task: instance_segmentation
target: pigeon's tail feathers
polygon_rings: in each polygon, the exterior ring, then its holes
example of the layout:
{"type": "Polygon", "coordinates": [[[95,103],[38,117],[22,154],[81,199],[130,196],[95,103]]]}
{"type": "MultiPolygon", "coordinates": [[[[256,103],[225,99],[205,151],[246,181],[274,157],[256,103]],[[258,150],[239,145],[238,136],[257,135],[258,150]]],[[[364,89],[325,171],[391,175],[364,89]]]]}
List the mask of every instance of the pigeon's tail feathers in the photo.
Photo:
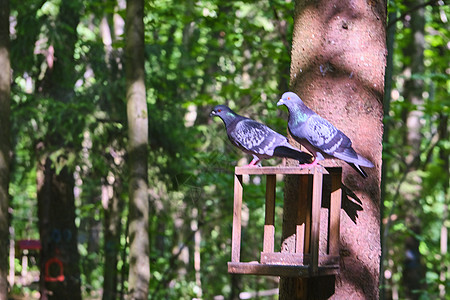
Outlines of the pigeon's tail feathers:
{"type": "Polygon", "coordinates": [[[332,155],[338,158],[351,164],[353,164],[365,167],[370,167],[370,168],[374,167],[373,163],[359,154],[357,153],[352,149],[350,149],[354,151],[336,152],[335,151],[332,155]]]}
{"type": "Polygon", "coordinates": [[[358,156],[358,162],[357,164],[362,166],[371,168],[374,167],[374,164],[370,161],[364,157],[359,154],[357,154],[358,156]]]}
{"type": "Polygon", "coordinates": [[[284,146],[279,146],[274,149],[274,151],[273,155],[279,157],[285,157],[293,159],[298,160],[300,164],[308,164],[313,162],[314,158],[309,154],[305,152],[284,146]]]}
{"type": "Polygon", "coordinates": [[[356,171],[364,178],[367,178],[368,176],[366,172],[358,165],[356,164],[350,163],[350,166],[356,171]]]}

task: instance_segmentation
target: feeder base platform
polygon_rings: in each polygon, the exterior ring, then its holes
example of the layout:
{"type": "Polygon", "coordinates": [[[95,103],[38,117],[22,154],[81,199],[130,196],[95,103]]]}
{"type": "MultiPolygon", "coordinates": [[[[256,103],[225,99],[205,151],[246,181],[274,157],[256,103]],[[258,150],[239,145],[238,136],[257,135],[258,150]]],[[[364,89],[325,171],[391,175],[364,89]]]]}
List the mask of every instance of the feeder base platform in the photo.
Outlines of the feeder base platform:
{"type": "Polygon", "coordinates": [[[319,266],[316,274],[313,274],[312,269],[307,265],[279,265],[261,264],[257,262],[228,262],[228,272],[232,274],[246,274],[259,275],[274,276],[297,277],[310,277],[314,276],[335,275],[339,273],[339,265],[333,265],[319,266]]]}

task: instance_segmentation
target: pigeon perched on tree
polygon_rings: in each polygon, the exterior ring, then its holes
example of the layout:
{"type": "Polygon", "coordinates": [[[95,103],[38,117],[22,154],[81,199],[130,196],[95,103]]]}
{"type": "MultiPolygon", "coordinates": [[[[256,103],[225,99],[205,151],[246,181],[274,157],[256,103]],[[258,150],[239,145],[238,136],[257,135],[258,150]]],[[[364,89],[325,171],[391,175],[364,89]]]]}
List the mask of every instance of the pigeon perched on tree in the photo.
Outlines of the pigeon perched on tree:
{"type": "Polygon", "coordinates": [[[315,156],[315,160],[313,164],[317,164],[317,160],[322,160],[326,157],[336,157],[348,163],[366,179],[367,173],[360,167],[374,167],[373,163],[360,155],[353,149],[351,140],[342,132],[335,127],[329,122],[318,115],[304,104],[302,100],[293,92],[286,92],[278,102],[276,106],[284,105],[288,108],[289,112],[288,129],[294,139],[302,145],[315,156]]]}
{"type": "Polygon", "coordinates": [[[221,118],[225,125],[228,137],[233,144],[246,153],[253,155],[253,159],[248,166],[255,166],[263,159],[267,159],[273,157],[285,157],[298,160],[300,164],[307,164],[313,162],[313,158],[310,154],[300,151],[289,144],[286,137],[274,131],[265,125],[251,119],[238,115],[228,107],[224,105],[216,105],[209,116],[217,116],[221,118]]]}

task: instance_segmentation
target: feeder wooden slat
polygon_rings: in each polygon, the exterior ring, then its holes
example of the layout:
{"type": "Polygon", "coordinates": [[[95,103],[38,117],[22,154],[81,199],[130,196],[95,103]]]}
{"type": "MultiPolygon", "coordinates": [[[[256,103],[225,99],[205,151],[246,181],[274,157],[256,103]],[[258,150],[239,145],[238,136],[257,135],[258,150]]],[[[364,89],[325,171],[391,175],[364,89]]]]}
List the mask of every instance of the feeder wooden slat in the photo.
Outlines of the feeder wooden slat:
{"type": "Polygon", "coordinates": [[[276,181],[276,175],[267,175],[266,186],[266,196],[265,219],[264,233],[263,252],[274,252],[274,246],[275,230],[274,225],[275,203],[276,181]]]}
{"type": "Polygon", "coordinates": [[[339,247],[340,225],[340,215],[342,194],[341,181],[341,172],[330,172],[331,176],[331,195],[330,202],[329,233],[329,251],[330,255],[339,255],[339,247]]]}
{"type": "MultiPolygon", "coordinates": [[[[287,253],[286,252],[280,253],[281,252],[271,253],[267,253],[261,252],[260,264],[265,264],[292,265],[296,266],[303,265],[307,265],[311,264],[312,260],[312,256],[309,254],[287,253]]],[[[318,255],[319,266],[331,265],[339,264],[339,256],[325,255],[318,255]]]]}
{"type": "Polygon", "coordinates": [[[304,243],[305,229],[305,225],[304,223],[300,225],[296,225],[296,247],[295,252],[298,253],[304,253],[304,243]]]}
{"type": "Polygon", "coordinates": [[[310,199],[311,195],[310,191],[312,188],[310,178],[310,176],[299,176],[299,188],[298,195],[299,199],[298,220],[304,220],[302,224],[297,225],[296,236],[296,253],[309,253],[310,245],[310,240],[311,208],[311,203],[310,199]]]}
{"type": "Polygon", "coordinates": [[[302,194],[304,194],[306,206],[305,225],[304,249],[304,253],[310,253],[311,245],[311,220],[312,212],[311,214],[312,206],[312,201],[310,200],[312,197],[312,180],[305,176],[301,179],[305,182],[302,184],[302,188],[304,186],[305,190],[303,190],[302,194]]]}

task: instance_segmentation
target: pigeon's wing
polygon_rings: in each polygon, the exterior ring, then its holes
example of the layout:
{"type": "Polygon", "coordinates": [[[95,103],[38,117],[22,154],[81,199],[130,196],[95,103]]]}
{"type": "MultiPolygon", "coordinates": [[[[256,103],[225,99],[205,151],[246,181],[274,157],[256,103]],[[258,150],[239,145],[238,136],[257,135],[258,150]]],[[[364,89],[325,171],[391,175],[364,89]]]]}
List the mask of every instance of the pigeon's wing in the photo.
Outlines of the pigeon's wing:
{"type": "Polygon", "coordinates": [[[353,149],[351,140],[342,132],[333,126],[331,123],[317,115],[310,118],[307,122],[304,130],[308,140],[311,144],[325,153],[350,163],[361,166],[372,167],[374,166],[371,162],[360,155],[353,149]]]}
{"type": "Polygon", "coordinates": [[[331,123],[317,115],[313,115],[308,119],[303,127],[303,133],[305,137],[308,141],[312,145],[327,154],[331,155],[340,149],[351,148],[351,142],[349,138],[335,127],[331,123]]]}
{"type": "Polygon", "coordinates": [[[277,133],[268,127],[251,119],[244,119],[237,123],[235,127],[228,132],[231,141],[244,150],[258,155],[273,156],[273,152],[275,147],[288,144],[287,139],[282,135],[277,133]]]}

